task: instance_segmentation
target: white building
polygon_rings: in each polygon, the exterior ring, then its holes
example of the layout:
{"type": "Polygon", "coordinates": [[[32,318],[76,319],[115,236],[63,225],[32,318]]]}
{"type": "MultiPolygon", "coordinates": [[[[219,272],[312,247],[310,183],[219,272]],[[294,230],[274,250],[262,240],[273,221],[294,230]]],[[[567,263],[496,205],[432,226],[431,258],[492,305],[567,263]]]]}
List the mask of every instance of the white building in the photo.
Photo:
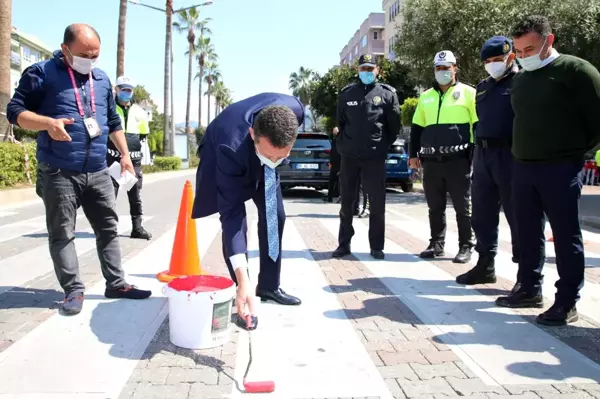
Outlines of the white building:
{"type": "Polygon", "coordinates": [[[382,0],[382,7],[385,14],[385,30],[386,34],[385,49],[384,49],[386,57],[392,60],[396,58],[396,56],[393,50],[396,40],[397,35],[399,32],[398,26],[401,22],[401,11],[404,0],[382,0]]]}
{"type": "Polygon", "coordinates": [[[11,31],[11,59],[10,63],[11,85],[11,97],[17,86],[23,71],[28,67],[34,63],[48,59],[52,57],[52,50],[42,43],[39,39],[32,35],[20,31],[13,27],[11,31]]]}

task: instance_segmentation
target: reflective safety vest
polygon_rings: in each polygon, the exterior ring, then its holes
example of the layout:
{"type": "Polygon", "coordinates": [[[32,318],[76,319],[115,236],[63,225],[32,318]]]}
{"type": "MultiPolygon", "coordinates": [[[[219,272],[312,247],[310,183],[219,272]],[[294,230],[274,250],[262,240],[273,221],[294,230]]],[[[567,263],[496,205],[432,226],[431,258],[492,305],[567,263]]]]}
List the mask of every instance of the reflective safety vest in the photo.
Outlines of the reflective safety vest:
{"type": "Polygon", "coordinates": [[[439,157],[449,157],[455,155],[463,155],[469,150],[474,140],[473,126],[478,120],[476,112],[476,88],[459,82],[443,93],[437,88],[431,88],[423,93],[419,98],[417,107],[415,111],[412,123],[425,128],[421,134],[419,155],[424,158],[439,157]]]}
{"type": "Polygon", "coordinates": [[[146,112],[143,108],[138,105],[134,103],[129,107],[127,121],[127,125],[126,127],[124,112],[121,106],[116,106],[117,112],[121,119],[121,124],[126,134],[149,134],[149,126],[146,112]]]}
{"type": "Polygon", "coordinates": [[[595,160],[598,166],[600,167],[600,150],[598,150],[595,155],[595,160]]]}

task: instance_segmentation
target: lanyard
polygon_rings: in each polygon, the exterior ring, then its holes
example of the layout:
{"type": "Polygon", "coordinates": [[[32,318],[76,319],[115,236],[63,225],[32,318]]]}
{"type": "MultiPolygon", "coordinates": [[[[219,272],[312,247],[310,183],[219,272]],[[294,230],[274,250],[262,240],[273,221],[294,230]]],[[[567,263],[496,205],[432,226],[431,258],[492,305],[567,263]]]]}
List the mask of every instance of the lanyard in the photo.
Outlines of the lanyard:
{"type": "MultiPolygon", "coordinates": [[[[85,114],[81,98],[75,78],[73,70],[68,66],[68,70],[70,77],[75,93],[76,100],[79,113],[83,119],[85,118],[85,114]]],[[[90,93],[91,106],[93,117],[96,113],[95,98],[93,79],[91,72],[89,75],[90,93]]]]}

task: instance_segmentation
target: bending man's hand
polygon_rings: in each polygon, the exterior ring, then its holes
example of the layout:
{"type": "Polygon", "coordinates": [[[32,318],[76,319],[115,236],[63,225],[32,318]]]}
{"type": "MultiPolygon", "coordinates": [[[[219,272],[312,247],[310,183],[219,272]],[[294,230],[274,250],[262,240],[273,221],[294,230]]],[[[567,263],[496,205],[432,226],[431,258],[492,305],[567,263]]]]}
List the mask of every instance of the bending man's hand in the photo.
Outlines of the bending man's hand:
{"type": "Polygon", "coordinates": [[[253,291],[252,293],[251,285],[248,280],[246,280],[239,283],[237,288],[236,297],[236,304],[238,316],[246,321],[246,325],[248,328],[252,327],[252,316],[255,316],[254,306],[255,302],[255,295],[253,291]]]}

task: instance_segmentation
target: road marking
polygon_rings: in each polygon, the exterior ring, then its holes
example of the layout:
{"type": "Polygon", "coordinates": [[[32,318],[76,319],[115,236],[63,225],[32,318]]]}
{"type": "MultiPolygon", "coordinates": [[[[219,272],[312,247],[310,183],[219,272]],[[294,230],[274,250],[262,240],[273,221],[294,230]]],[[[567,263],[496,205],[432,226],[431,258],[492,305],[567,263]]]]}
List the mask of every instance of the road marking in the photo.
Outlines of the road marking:
{"type": "Polygon", "coordinates": [[[14,239],[37,231],[46,231],[46,216],[41,216],[7,224],[0,226],[0,243],[14,239]]]}
{"type": "MultiPolygon", "coordinates": [[[[299,296],[303,302],[300,306],[288,307],[270,303],[261,304],[258,314],[259,320],[259,329],[252,333],[253,361],[248,380],[274,380],[276,384],[275,393],[264,396],[282,398],[309,398],[373,396],[387,399],[392,397],[384,381],[355,332],[351,322],[347,319],[335,294],[323,289],[329,285],[318,264],[314,261],[294,223],[288,219],[285,226],[283,242],[283,261],[281,277],[281,287],[291,294],[299,296]]],[[[248,333],[242,332],[239,337],[236,355],[236,379],[241,382],[248,358],[248,333]]],[[[256,283],[259,268],[258,245],[256,234],[256,223],[252,223],[249,232],[251,232],[249,261],[252,281],[256,283]]],[[[233,398],[244,396],[234,388],[232,394],[233,398]]]]}
{"type": "MultiPolygon", "coordinates": [[[[81,314],[71,317],[53,316],[0,354],[0,394],[13,394],[15,399],[24,399],[32,396],[40,399],[53,398],[60,394],[64,397],[87,397],[79,394],[86,394],[91,398],[117,398],[168,312],[167,300],[161,292],[163,285],[153,276],[168,268],[175,232],[173,228],[150,242],[146,249],[124,264],[124,268],[128,275],[128,282],[153,291],[153,297],[143,301],[121,300],[109,300],[104,298],[105,281],[100,282],[86,292],[86,300],[81,314]]],[[[221,226],[217,219],[204,219],[198,233],[199,253],[203,256],[221,226]]]]}
{"type": "MultiPolygon", "coordinates": [[[[53,263],[50,254],[47,239],[43,244],[0,261],[0,294],[9,290],[16,286],[20,286],[28,282],[53,270],[53,263]]],[[[96,238],[91,227],[75,232],[75,234],[84,236],[75,239],[75,246],[78,258],[81,257],[91,250],[96,249],[96,238]]],[[[126,215],[119,215],[118,234],[120,235],[131,229],[131,222],[126,215]]],[[[144,215],[143,220],[148,221],[154,217],[144,215]]]]}
{"type": "MultiPolygon", "coordinates": [[[[422,260],[390,240],[385,240],[386,260],[382,261],[375,260],[369,256],[368,229],[364,223],[358,222],[355,227],[356,233],[352,243],[354,255],[425,323],[435,332],[439,333],[438,337],[442,340],[487,383],[512,384],[590,383],[600,381],[600,366],[534,325],[524,320],[510,309],[495,307],[492,298],[481,294],[474,289],[461,287],[454,282],[454,277],[431,263],[422,260]]],[[[330,221],[321,220],[333,236],[337,234],[338,224],[330,221]]],[[[411,234],[423,237],[422,230],[411,223],[411,234]]]]}
{"type": "MultiPolygon", "coordinates": [[[[600,285],[586,280],[584,286],[581,291],[581,299],[577,305],[578,312],[600,324],[600,314],[597,309],[600,309],[600,285]]],[[[508,254],[499,248],[495,263],[496,274],[510,281],[515,282],[518,266],[512,262],[512,254],[508,254]]],[[[412,235],[414,235],[428,241],[430,236],[430,229],[427,223],[411,217],[407,215],[403,215],[404,219],[411,220],[409,224],[401,222],[390,222],[395,226],[412,235]]],[[[543,289],[544,295],[551,300],[553,300],[556,289],[554,285],[558,278],[557,268],[545,266],[543,272],[544,276],[543,289]]],[[[458,252],[458,235],[453,231],[447,229],[445,251],[450,257],[458,252]]],[[[474,253],[473,257],[477,257],[477,253],[474,253]]],[[[465,266],[465,273],[469,267],[465,266]]]]}

